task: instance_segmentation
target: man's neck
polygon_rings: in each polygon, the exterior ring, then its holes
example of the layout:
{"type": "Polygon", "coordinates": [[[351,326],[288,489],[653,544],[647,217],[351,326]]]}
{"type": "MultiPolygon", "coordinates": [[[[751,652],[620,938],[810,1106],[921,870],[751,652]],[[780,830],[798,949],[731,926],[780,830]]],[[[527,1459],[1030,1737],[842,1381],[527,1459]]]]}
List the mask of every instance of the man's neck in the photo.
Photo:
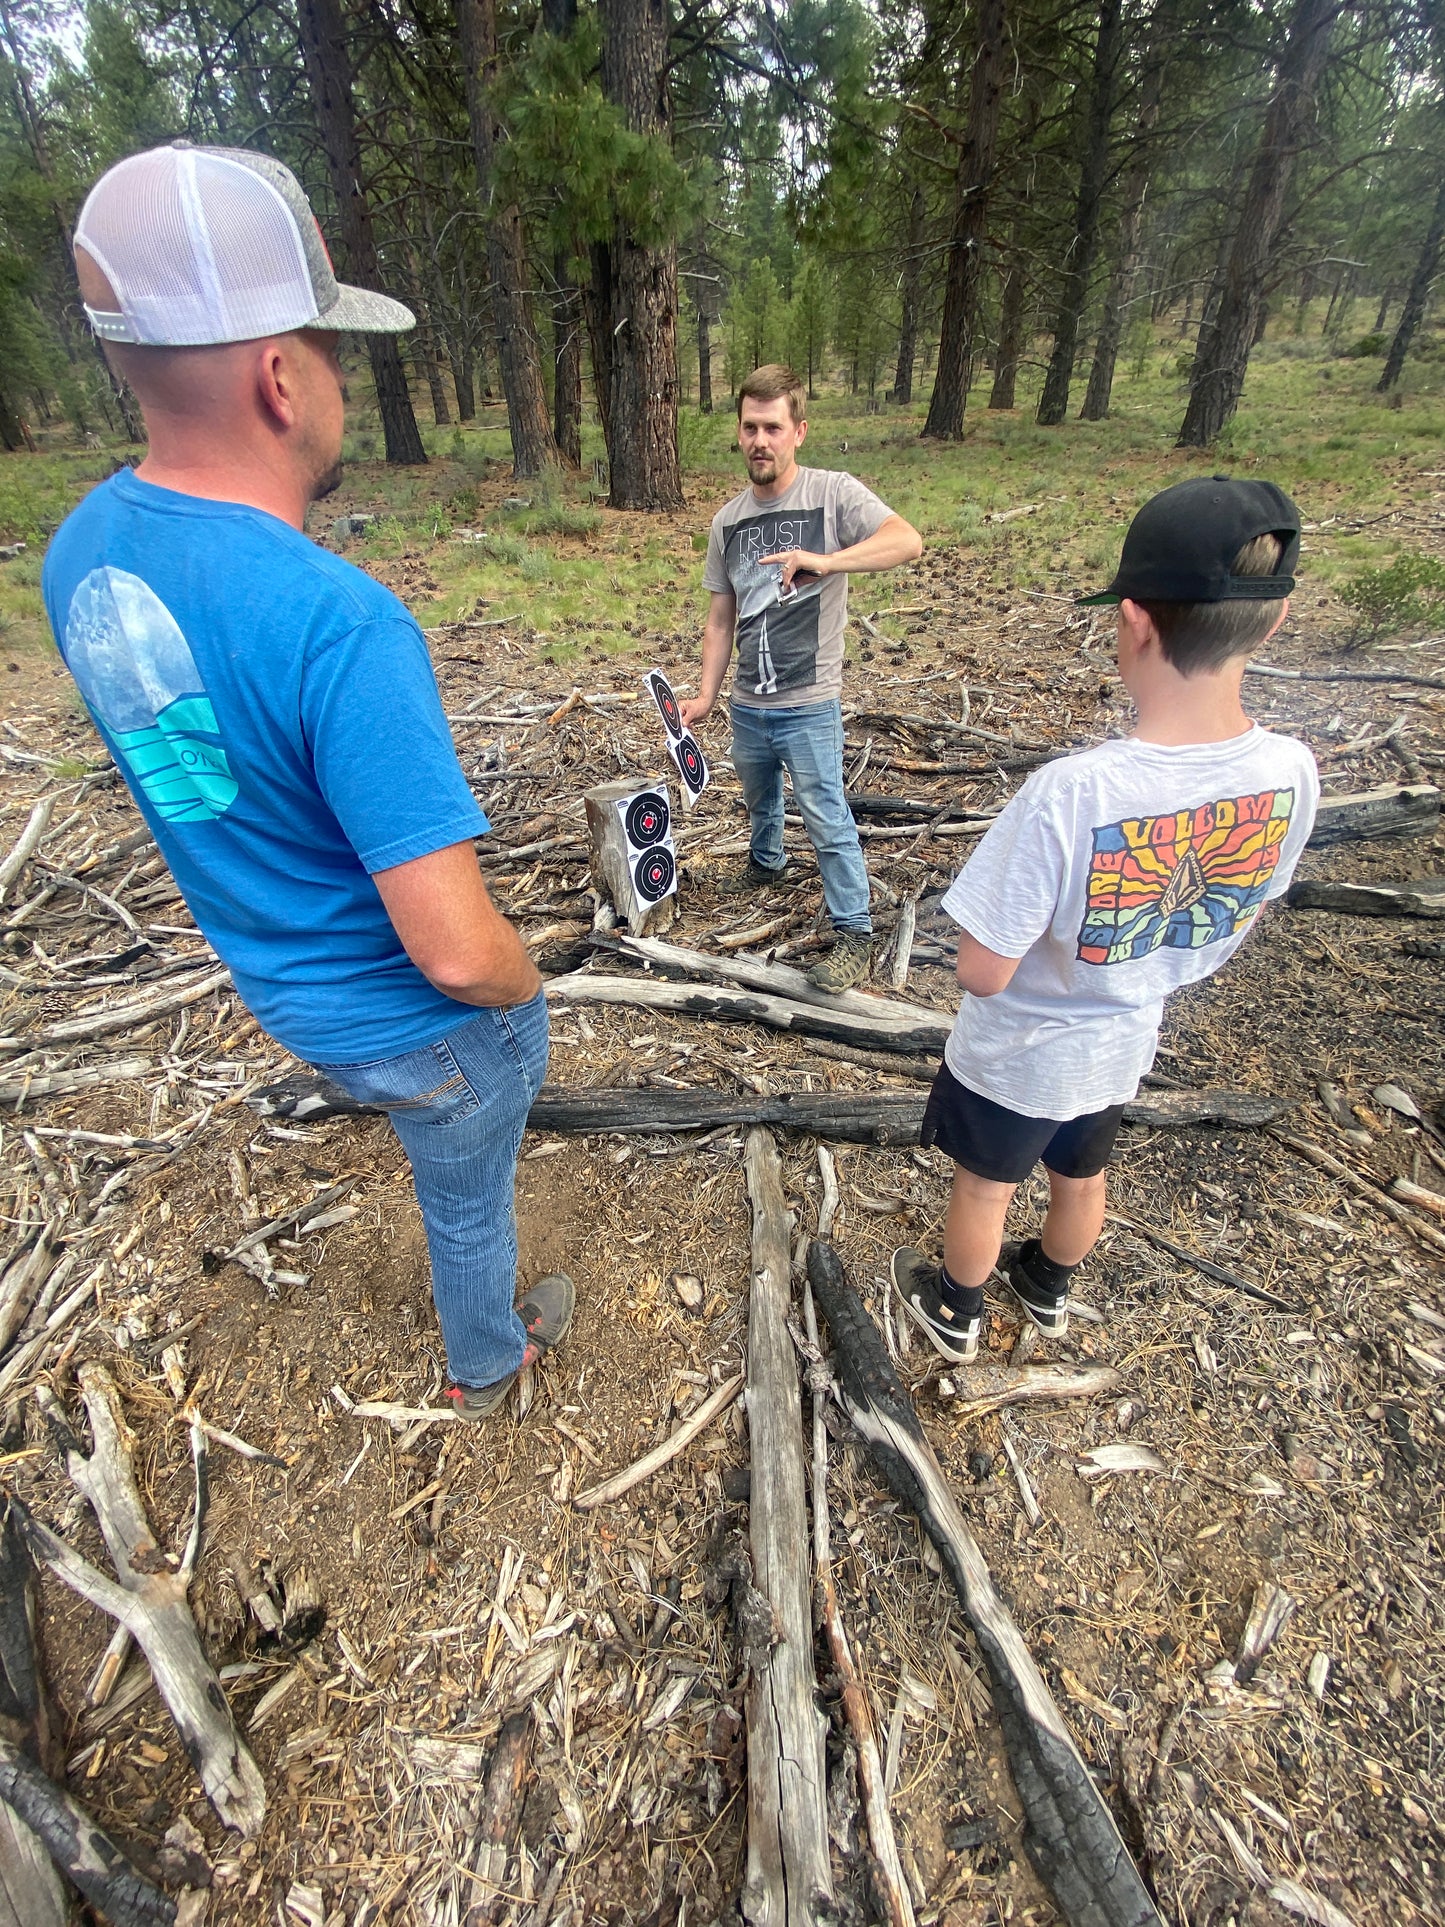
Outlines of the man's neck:
{"type": "Polygon", "coordinates": [[[213,462],[188,449],[168,449],[163,439],[158,444],[154,439],[149,453],[134,471],[141,480],[183,495],[252,507],[280,519],[300,531],[303,527],[310,496],[297,477],[279,471],[264,462],[213,462]]]}

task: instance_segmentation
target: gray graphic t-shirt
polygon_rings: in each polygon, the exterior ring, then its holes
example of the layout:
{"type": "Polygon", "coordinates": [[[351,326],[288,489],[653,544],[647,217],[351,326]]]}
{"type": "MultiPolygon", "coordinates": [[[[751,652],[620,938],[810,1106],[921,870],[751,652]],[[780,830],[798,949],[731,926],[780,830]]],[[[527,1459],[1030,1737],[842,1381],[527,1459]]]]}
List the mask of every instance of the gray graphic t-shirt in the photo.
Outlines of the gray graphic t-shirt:
{"type": "Polygon", "coordinates": [[[737,601],[737,668],[732,700],[751,707],[791,707],[831,700],[841,693],[848,578],[841,573],[798,583],[787,597],[780,596],[781,566],[760,567],[758,558],[794,548],[824,554],[852,546],[872,535],[893,511],[857,479],[846,473],[800,467],[792,485],[779,497],[761,502],[749,485],[719,511],[712,522],[702,583],[709,592],[734,594],[737,601]]]}

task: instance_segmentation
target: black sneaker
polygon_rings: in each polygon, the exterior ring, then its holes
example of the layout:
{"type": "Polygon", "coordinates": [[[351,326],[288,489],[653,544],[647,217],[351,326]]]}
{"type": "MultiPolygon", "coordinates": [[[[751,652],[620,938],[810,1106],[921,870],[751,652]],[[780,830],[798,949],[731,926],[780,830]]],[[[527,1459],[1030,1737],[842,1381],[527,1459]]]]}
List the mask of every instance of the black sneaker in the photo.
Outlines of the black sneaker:
{"type": "Polygon", "coordinates": [[[1007,1267],[1007,1282],[1011,1293],[1027,1318],[1042,1335],[1055,1338],[1066,1335],[1068,1328],[1068,1309],[1067,1286],[1058,1292],[1051,1292],[1039,1283],[1030,1269],[1030,1262],[1042,1255],[1038,1239],[1028,1239],[1020,1246],[1007,1267]]]}
{"type": "Polygon", "coordinates": [[[974,1361],[978,1353],[983,1311],[962,1319],[942,1301],[940,1267],[928,1264],[916,1248],[907,1247],[894,1250],[891,1263],[892,1282],[904,1309],[942,1357],[952,1363],[966,1364],[974,1361]]]}
{"type": "Polygon", "coordinates": [[[575,1287],[567,1274],[555,1273],[540,1278],[517,1309],[529,1336],[519,1371],[483,1388],[454,1383],[445,1394],[459,1420],[475,1423],[487,1418],[501,1406],[520,1371],[528,1368],[561,1342],[571,1324],[575,1305],[575,1287]]]}

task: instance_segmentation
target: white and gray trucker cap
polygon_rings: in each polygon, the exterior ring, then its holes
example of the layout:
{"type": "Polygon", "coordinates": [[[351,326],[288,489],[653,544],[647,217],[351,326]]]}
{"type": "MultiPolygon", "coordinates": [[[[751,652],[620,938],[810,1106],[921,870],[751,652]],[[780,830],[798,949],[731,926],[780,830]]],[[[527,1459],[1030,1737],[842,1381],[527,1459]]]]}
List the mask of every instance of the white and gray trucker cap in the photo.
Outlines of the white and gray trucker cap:
{"type": "Polygon", "coordinates": [[[396,333],[415,326],[413,313],[395,299],[338,282],[311,206],[294,173],[270,156],[252,151],[178,142],[133,155],[111,167],[92,189],[81,211],[73,239],[107,276],[120,307],[116,313],[85,308],[95,333],[106,341],[151,345],[211,345],[250,340],[301,329],[396,333]]]}

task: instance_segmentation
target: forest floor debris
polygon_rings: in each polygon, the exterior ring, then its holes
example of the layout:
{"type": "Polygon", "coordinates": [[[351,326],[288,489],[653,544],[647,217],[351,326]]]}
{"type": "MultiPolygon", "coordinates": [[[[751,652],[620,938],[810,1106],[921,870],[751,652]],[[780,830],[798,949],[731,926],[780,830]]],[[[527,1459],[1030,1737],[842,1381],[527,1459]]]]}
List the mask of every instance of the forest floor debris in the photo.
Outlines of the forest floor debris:
{"type": "MultiPolygon", "coordinates": [[[[51,661],[35,656],[7,686],[7,712],[35,760],[15,766],[0,822],[0,851],[18,852],[0,918],[6,1269],[20,1307],[0,1368],[3,1482],[86,1559],[104,1553],[41,1419],[39,1387],[83,1424],[76,1369],[103,1363],[135,1440],[134,1474],[159,1546],[182,1544],[192,1503],[191,1416],[212,1440],[209,1520],[189,1595],[202,1640],[267,1785],[267,1821],[250,1842],[219,1826],[141,1658],[131,1656],[104,1705],[91,1702],[111,1623],[47,1578],[41,1631],[76,1797],[154,1880],[207,1889],[212,1927],[274,1919],[456,1926],[483,1897],[513,1927],[718,1920],[742,1883],[745,1749],[738,1642],[717,1593],[720,1546],[747,1519],[747,1420],[731,1389],[743,1366],[750,1234],[740,1131],[527,1138],[518,1180],[524,1275],[566,1267],[580,1286],[574,1333],[497,1420],[478,1431],[450,1422],[420,1224],[402,1156],[383,1119],[257,1116],[246,1098],[298,1070],[235,1001],[51,661]],[[517,1811],[489,1799],[498,1736],[530,1716],[517,1811]],[[579,1512],[576,1499],[679,1436],[688,1442],[620,1497],[579,1512]]],[[[1004,1402],[1001,1375],[1026,1363],[1007,1307],[991,1300],[979,1372],[941,1368],[885,1311],[890,1249],[938,1240],[949,1168],[917,1146],[836,1145],[832,1196],[810,1139],[784,1140],[781,1178],[800,1233],[831,1227],[1022,1633],[1169,1921],[1346,1919],[1361,1927],[1445,1919],[1439,1731],[1445,1687],[1445,1591],[1438,1504],[1445,1426],[1445,1302],[1435,1196],[1445,1190],[1436,1107],[1445,1093],[1445,987],[1404,920],[1276,908],[1228,971],[1173,1003],[1158,1067],[1175,1085],[1288,1099],[1287,1127],[1129,1125],[1113,1169],[1118,1216],[1077,1284],[1090,1317],[1033,1363],[1097,1374],[1088,1397],[1004,1402]],[[1294,1602],[1252,1667],[1237,1660],[1267,1587],[1294,1602]]],[[[1045,748],[1095,741],[1125,721],[1103,617],[1062,607],[985,620],[947,555],[927,555],[899,591],[930,618],[849,667],[849,771],[930,809],[868,842],[882,934],[915,917],[905,997],[947,1016],[954,1006],[949,927],[936,902],[981,827],[1045,748]]],[[[1054,1918],[1020,1845],[1020,1814],[981,1662],[932,1548],[845,1435],[827,1445],[832,1582],[861,1685],[886,1752],[898,1862],[920,1927],[1054,1918]]],[[[665,631],[550,672],[494,629],[468,629],[464,657],[433,641],[460,749],[495,825],[481,852],[489,882],[550,973],[591,971],[581,789],[661,758],[636,678],[654,662],[686,684],[692,643],[665,631]]],[[[689,1013],[559,1000],[550,1078],[570,1091],[919,1094],[911,1061],[689,1013]]],[[[805,960],[823,939],[816,868],[792,824],[790,889],[757,901],[723,891],[744,850],[745,813],[713,727],[714,785],[678,830],[682,913],[669,938],[725,962],[743,935],[772,963],[805,960]]],[[[1256,713],[1327,748],[1328,793],[1376,789],[1445,754],[1443,712],[1426,676],[1416,689],[1263,676],[1249,686],[1256,713]]],[[[1309,852],[1302,876],[1365,887],[1445,870],[1439,835],[1309,852]]],[[[864,1820],[832,1746],[834,1850],[852,1852],[864,1820]]],[[[1329,671],[1297,643],[1272,645],[1277,667],[1329,671]]],[[[1031,1182],[1014,1213],[1023,1228],[1041,1199],[1031,1182]]]]}

